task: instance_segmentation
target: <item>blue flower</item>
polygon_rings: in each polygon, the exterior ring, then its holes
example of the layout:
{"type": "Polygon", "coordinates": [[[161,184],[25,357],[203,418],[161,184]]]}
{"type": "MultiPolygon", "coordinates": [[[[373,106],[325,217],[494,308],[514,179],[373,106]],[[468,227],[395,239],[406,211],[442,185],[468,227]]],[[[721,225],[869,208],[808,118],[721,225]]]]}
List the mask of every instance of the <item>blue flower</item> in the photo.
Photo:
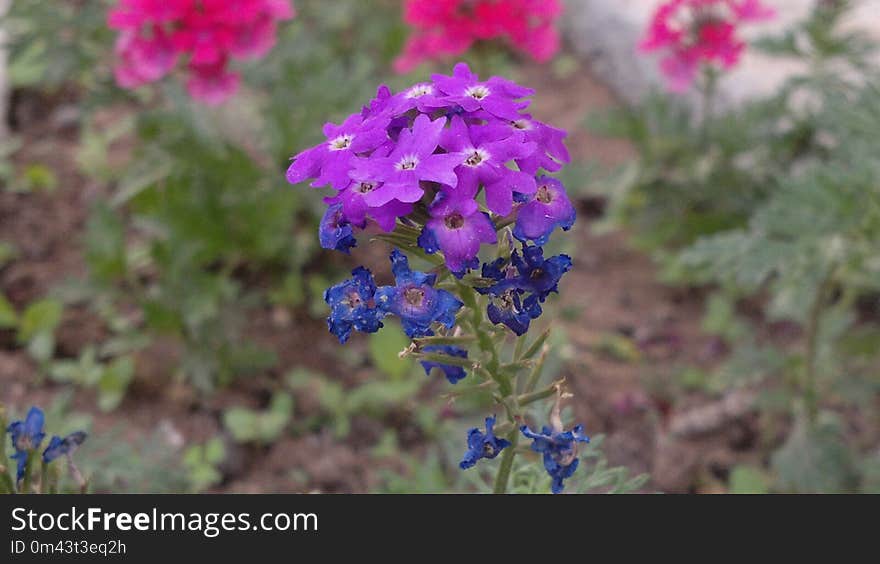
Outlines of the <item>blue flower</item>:
{"type": "Polygon", "coordinates": [[[465,469],[472,467],[482,458],[491,459],[495,458],[502,450],[511,444],[508,440],[501,438],[497,438],[494,434],[493,429],[495,422],[495,416],[485,418],[486,433],[484,433],[477,428],[473,428],[469,430],[467,438],[468,449],[460,463],[460,468],[465,469]]]}
{"type": "Polygon", "coordinates": [[[319,226],[319,240],[322,248],[340,251],[350,255],[350,249],[357,244],[351,223],[346,219],[343,213],[343,207],[341,203],[337,203],[329,206],[322,219],[319,226]]]}
{"type": "Polygon", "coordinates": [[[558,292],[558,284],[564,274],[572,268],[572,261],[569,256],[562,254],[547,259],[543,258],[543,248],[536,246],[524,246],[521,255],[515,251],[511,257],[512,263],[518,273],[516,280],[517,288],[536,294],[542,303],[551,292],[558,292]]]}
{"type": "Polygon", "coordinates": [[[522,335],[528,331],[531,320],[541,316],[542,309],[536,297],[531,295],[524,300],[520,299],[522,292],[515,289],[509,289],[503,293],[494,297],[487,307],[487,315],[490,321],[495,324],[504,324],[517,335],[522,335]]]}
{"type": "Polygon", "coordinates": [[[67,455],[71,453],[86,440],[87,434],[82,431],[76,431],[63,438],[56,436],[52,436],[48,445],[42,455],[43,462],[47,464],[59,457],[67,455]]]}
{"type": "Polygon", "coordinates": [[[345,343],[350,336],[352,329],[363,332],[373,333],[379,330],[383,325],[380,319],[385,315],[376,306],[374,300],[376,286],[370,271],[363,267],[358,267],[352,271],[353,278],[327,289],[324,294],[324,300],[330,305],[331,313],[327,320],[330,332],[337,336],[341,344],[345,343]]]}
{"type": "Polygon", "coordinates": [[[439,322],[450,330],[455,323],[455,314],[464,304],[447,291],[432,287],[436,281],[436,275],[411,270],[406,256],[395,248],[391,254],[392,271],[397,285],[380,287],[375,294],[377,307],[384,313],[391,313],[401,318],[403,329],[410,338],[434,335],[430,327],[433,322],[439,322]]]}
{"type": "Polygon", "coordinates": [[[533,440],[531,447],[533,451],[543,453],[543,461],[545,469],[552,479],[551,489],[554,494],[561,493],[564,487],[563,481],[573,475],[579,464],[577,456],[577,442],[589,443],[590,438],[582,434],[582,425],[575,426],[572,430],[564,432],[553,431],[550,427],[544,426],[541,433],[535,433],[525,425],[520,428],[524,436],[533,440]]]}
{"type": "Polygon", "coordinates": [[[6,430],[10,435],[14,454],[10,457],[17,461],[17,480],[21,480],[24,475],[29,454],[39,448],[45,435],[43,430],[45,419],[43,411],[36,407],[31,407],[24,420],[13,421],[6,430]]]}
{"type": "MultiPolygon", "coordinates": [[[[443,371],[448,381],[453,384],[466,377],[466,370],[462,367],[443,364],[436,362],[422,360],[421,364],[428,376],[433,368],[438,368],[443,371]]],[[[433,352],[455,357],[468,358],[468,352],[464,349],[453,346],[443,345],[445,346],[425,346],[422,350],[429,353],[433,352]]]]}
{"type": "Polygon", "coordinates": [[[571,258],[566,255],[558,255],[544,260],[542,247],[524,246],[521,254],[514,250],[509,262],[502,258],[482,266],[482,277],[494,282],[491,286],[476,288],[478,292],[492,296],[486,313],[493,323],[506,325],[518,335],[524,334],[528,329],[531,320],[539,317],[542,313],[541,305],[549,294],[558,291],[558,284],[562,276],[571,269],[572,263],[571,258]]]}

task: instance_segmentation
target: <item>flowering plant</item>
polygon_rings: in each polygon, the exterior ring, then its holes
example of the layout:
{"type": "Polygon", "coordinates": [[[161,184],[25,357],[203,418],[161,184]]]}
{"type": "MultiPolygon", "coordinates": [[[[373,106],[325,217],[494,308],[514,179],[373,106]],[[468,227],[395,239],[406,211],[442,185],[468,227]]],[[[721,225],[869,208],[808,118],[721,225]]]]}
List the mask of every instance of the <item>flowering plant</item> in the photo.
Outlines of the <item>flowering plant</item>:
{"type": "Polygon", "coordinates": [[[108,16],[109,26],[118,31],[115,50],[118,58],[115,74],[117,83],[124,88],[135,88],[161,79],[173,69],[180,58],[188,57],[186,87],[192,97],[210,105],[222,103],[238,89],[240,76],[228,68],[230,59],[255,59],[263,56],[274,46],[277,22],[294,17],[295,13],[288,0],[121,0],[108,16]]]}
{"type": "Polygon", "coordinates": [[[313,187],[331,186],[335,190],[320,226],[319,238],[323,247],[349,253],[357,244],[356,233],[375,224],[377,237],[395,245],[390,257],[395,284],[378,287],[369,269],[356,267],[351,278],[326,290],[325,299],[330,308],[329,329],[344,344],[354,331],[372,333],[382,329],[385,317],[397,316],[412,343],[402,354],[418,358],[427,373],[436,368],[453,384],[471,375],[481,381],[473,389],[490,389],[507,420],[496,425],[495,415],[487,418],[485,429],[469,431],[462,469],[502,454],[494,490],[504,493],[520,434],[533,441],[532,449],[541,453],[555,493],[562,491],[563,481],[577,469],[577,443],[589,441],[578,428],[565,432],[558,410],[563,395],[561,381],[537,392],[547,332],[528,345],[525,337],[532,321],[542,315],[542,305],[573,264],[567,255],[545,257],[543,247],[556,229],[570,230],[577,214],[561,182],[545,174],[559,170],[570,158],[563,142],[566,132],[536,120],[525,111],[532,91],[498,76],[483,81],[461,62],[451,76],[439,75],[395,95],[384,85],[362,110],[338,124],[325,125],[326,141],[295,155],[286,175],[291,184],[311,179],[313,187]],[[537,434],[524,425],[524,408],[531,403],[552,397],[557,399],[550,425],[537,434]],[[510,332],[519,337],[512,359],[504,361],[502,347],[510,332]],[[433,267],[428,272],[412,269],[408,255],[422,259],[433,267]],[[481,261],[481,249],[494,258],[481,261]]]}
{"type": "Polygon", "coordinates": [[[28,493],[32,492],[34,469],[39,465],[37,488],[38,493],[53,493],[57,492],[58,474],[52,462],[61,457],[68,459],[68,467],[81,491],[85,491],[87,483],[72,460],[72,453],[88,438],[84,431],[76,431],[64,437],[53,435],[41,453],[40,448],[46,435],[44,430],[45,416],[39,407],[31,407],[24,419],[11,422],[7,427],[0,407],[0,422],[10,437],[13,454],[9,457],[15,461],[14,480],[5,465],[6,455],[5,444],[0,450],[4,462],[0,464],[0,491],[11,493],[17,492],[28,493]]]}
{"type": "Polygon", "coordinates": [[[413,28],[413,32],[395,63],[395,68],[400,72],[407,72],[424,60],[460,55],[466,51],[478,40],[505,39],[517,49],[526,53],[536,60],[542,62],[549,60],[559,48],[559,36],[554,24],[563,9],[560,0],[406,0],[404,20],[413,28]]]}
{"type": "Polygon", "coordinates": [[[760,0],[669,0],[658,7],[638,48],[644,52],[663,52],[660,68],[667,81],[668,90],[675,92],[684,92],[693,84],[701,67],[728,70],[738,64],[746,43],[739,37],[739,26],[746,23],[763,21],[775,17],[775,11],[763,5],[760,0]]]}

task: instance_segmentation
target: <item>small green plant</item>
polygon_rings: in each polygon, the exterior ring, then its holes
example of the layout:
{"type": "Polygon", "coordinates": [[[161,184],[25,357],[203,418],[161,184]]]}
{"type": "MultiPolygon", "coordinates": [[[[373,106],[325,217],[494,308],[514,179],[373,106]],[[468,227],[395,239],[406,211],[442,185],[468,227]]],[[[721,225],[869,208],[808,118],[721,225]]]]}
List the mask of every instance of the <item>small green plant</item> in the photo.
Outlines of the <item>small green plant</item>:
{"type": "Polygon", "coordinates": [[[273,396],[269,405],[266,410],[255,410],[239,407],[230,408],[223,413],[223,422],[226,429],[232,436],[235,441],[243,443],[269,444],[275,441],[283,434],[291,420],[293,413],[294,403],[291,395],[283,392],[278,392],[273,396]]]}
{"type": "Polygon", "coordinates": [[[183,465],[187,472],[191,491],[196,492],[201,492],[220,483],[223,476],[218,467],[226,457],[226,449],[222,439],[217,436],[202,444],[192,445],[186,449],[183,455],[183,465]]]}
{"type": "MultiPolygon", "coordinates": [[[[26,347],[28,352],[34,359],[43,364],[47,363],[53,356],[55,348],[55,332],[61,321],[63,306],[61,302],[52,298],[44,298],[28,305],[18,318],[17,323],[17,342],[26,347]]],[[[10,307],[7,311],[7,318],[14,317],[10,307]]]]}
{"type": "Polygon", "coordinates": [[[83,351],[78,359],[67,361],[56,361],[51,364],[48,371],[51,379],[58,382],[69,383],[85,388],[93,388],[98,392],[98,407],[105,411],[113,410],[120,404],[130,383],[134,376],[135,366],[134,359],[130,356],[121,356],[105,362],[100,361],[94,346],[88,346],[83,351]]]}

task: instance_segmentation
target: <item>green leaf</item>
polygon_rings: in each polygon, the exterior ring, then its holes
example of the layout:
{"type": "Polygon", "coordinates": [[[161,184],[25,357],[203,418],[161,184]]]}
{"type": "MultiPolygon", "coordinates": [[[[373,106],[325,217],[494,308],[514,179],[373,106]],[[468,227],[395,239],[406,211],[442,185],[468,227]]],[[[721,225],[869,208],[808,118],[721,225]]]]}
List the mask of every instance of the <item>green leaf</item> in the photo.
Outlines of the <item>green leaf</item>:
{"type": "Polygon", "coordinates": [[[730,475],[728,488],[730,493],[737,494],[764,494],[769,492],[769,480],[765,473],[760,469],[743,465],[737,465],[732,471],[730,475]]]}
{"type": "Polygon", "coordinates": [[[93,210],[88,221],[85,240],[86,248],[86,259],[93,276],[102,281],[111,281],[121,278],[125,275],[127,267],[125,228],[121,219],[106,205],[100,204],[93,210]]]}
{"type": "Polygon", "coordinates": [[[225,447],[222,440],[218,437],[214,437],[207,442],[204,446],[204,460],[209,463],[213,464],[217,464],[223,461],[226,455],[225,447]]]}
{"type": "Polygon", "coordinates": [[[13,306],[1,292],[0,295],[0,329],[14,328],[18,321],[18,316],[13,306]]]}
{"type": "Polygon", "coordinates": [[[400,358],[399,353],[411,344],[409,339],[397,325],[387,324],[382,330],[369,336],[369,350],[372,361],[377,368],[394,380],[399,379],[408,373],[412,366],[412,361],[407,358],[400,358]]]}
{"type": "Polygon", "coordinates": [[[242,408],[231,408],[223,414],[224,425],[237,442],[252,442],[269,443],[275,440],[282,434],[290,420],[293,409],[293,397],[286,393],[277,393],[272,399],[268,411],[259,411],[242,408]]]}
{"type": "Polygon", "coordinates": [[[51,336],[54,332],[60,322],[63,309],[62,305],[59,301],[52,299],[44,299],[33,303],[27,307],[22,315],[19,327],[18,338],[19,342],[24,343],[28,343],[38,336],[47,334],[51,336]]]}
{"type": "Polygon", "coordinates": [[[777,475],[777,483],[781,491],[799,493],[840,493],[856,491],[859,477],[852,452],[848,448],[839,423],[828,414],[821,414],[819,420],[813,426],[804,418],[799,418],[787,441],[772,457],[772,466],[777,475]]]}
{"type": "Polygon", "coordinates": [[[12,260],[16,258],[18,254],[16,248],[10,243],[4,241],[0,241],[0,267],[4,266],[12,260]]]}
{"type": "Polygon", "coordinates": [[[115,359],[105,368],[98,384],[99,400],[99,408],[104,411],[109,411],[115,409],[121,402],[134,375],[135,366],[132,357],[126,356],[115,359]]]}

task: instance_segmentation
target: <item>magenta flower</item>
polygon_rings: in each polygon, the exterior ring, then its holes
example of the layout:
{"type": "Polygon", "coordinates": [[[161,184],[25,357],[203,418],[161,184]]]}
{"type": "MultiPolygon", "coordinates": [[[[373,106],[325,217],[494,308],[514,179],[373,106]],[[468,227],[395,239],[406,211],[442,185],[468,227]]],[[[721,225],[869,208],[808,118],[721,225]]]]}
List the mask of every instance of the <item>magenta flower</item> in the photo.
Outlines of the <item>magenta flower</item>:
{"type": "Polygon", "coordinates": [[[497,240],[496,230],[488,215],[479,211],[479,205],[466,193],[441,192],[429,210],[430,217],[417,243],[429,254],[442,250],[448,269],[459,278],[468,269],[479,267],[478,253],[482,244],[495,244],[497,240]]]}
{"type": "Polygon", "coordinates": [[[555,23],[562,11],[562,3],[558,0],[406,0],[404,19],[412,28],[412,33],[405,46],[403,53],[395,60],[395,70],[406,73],[424,60],[448,57],[463,54],[478,40],[505,40],[518,50],[526,53],[538,62],[547,62],[558,51],[560,42],[555,23]]]}
{"type": "Polygon", "coordinates": [[[726,70],[733,68],[740,60],[745,44],[738,34],[740,24],[761,21],[774,17],[775,11],[766,7],[758,0],[669,0],[658,7],[638,48],[644,52],[661,51],[663,55],[660,61],[660,68],[666,79],[669,90],[675,92],[684,92],[692,85],[700,69],[704,66],[726,70]]]}
{"type": "Polygon", "coordinates": [[[178,56],[171,41],[160,28],[155,28],[150,37],[145,37],[129,31],[122,31],[116,41],[115,52],[119,60],[114,70],[115,78],[118,84],[124,88],[134,88],[159,79],[168,73],[175,66],[178,56]]]}
{"type": "Polygon", "coordinates": [[[420,183],[424,181],[433,182],[453,187],[459,182],[453,168],[462,161],[460,155],[447,153],[435,154],[447,121],[444,116],[433,121],[426,115],[421,114],[414,121],[412,128],[401,131],[393,151],[386,157],[363,159],[358,160],[355,165],[355,174],[364,174],[379,180],[383,183],[365,195],[364,199],[367,204],[373,207],[382,206],[393,200],[408,203],[415,202],[421,199],[424,191],[420,183]]]}
{"type": "Polygon", "coordinates": [[[239,74],[229,69],[230,59],[253,59],[265,55],[275,43],[277,22],[294,18],[295,13],[289,0],[120,0],[108,14],[108,25],[119,32],[115,49],[118,61],[114,71],[117,83],[124,88],[134,88],[159,80],[172,71],[179,59],[185,59],[188,76],[185,86],[192,97],[209,105],[221,104],[237,90],[240,80],[239,74]]]}

